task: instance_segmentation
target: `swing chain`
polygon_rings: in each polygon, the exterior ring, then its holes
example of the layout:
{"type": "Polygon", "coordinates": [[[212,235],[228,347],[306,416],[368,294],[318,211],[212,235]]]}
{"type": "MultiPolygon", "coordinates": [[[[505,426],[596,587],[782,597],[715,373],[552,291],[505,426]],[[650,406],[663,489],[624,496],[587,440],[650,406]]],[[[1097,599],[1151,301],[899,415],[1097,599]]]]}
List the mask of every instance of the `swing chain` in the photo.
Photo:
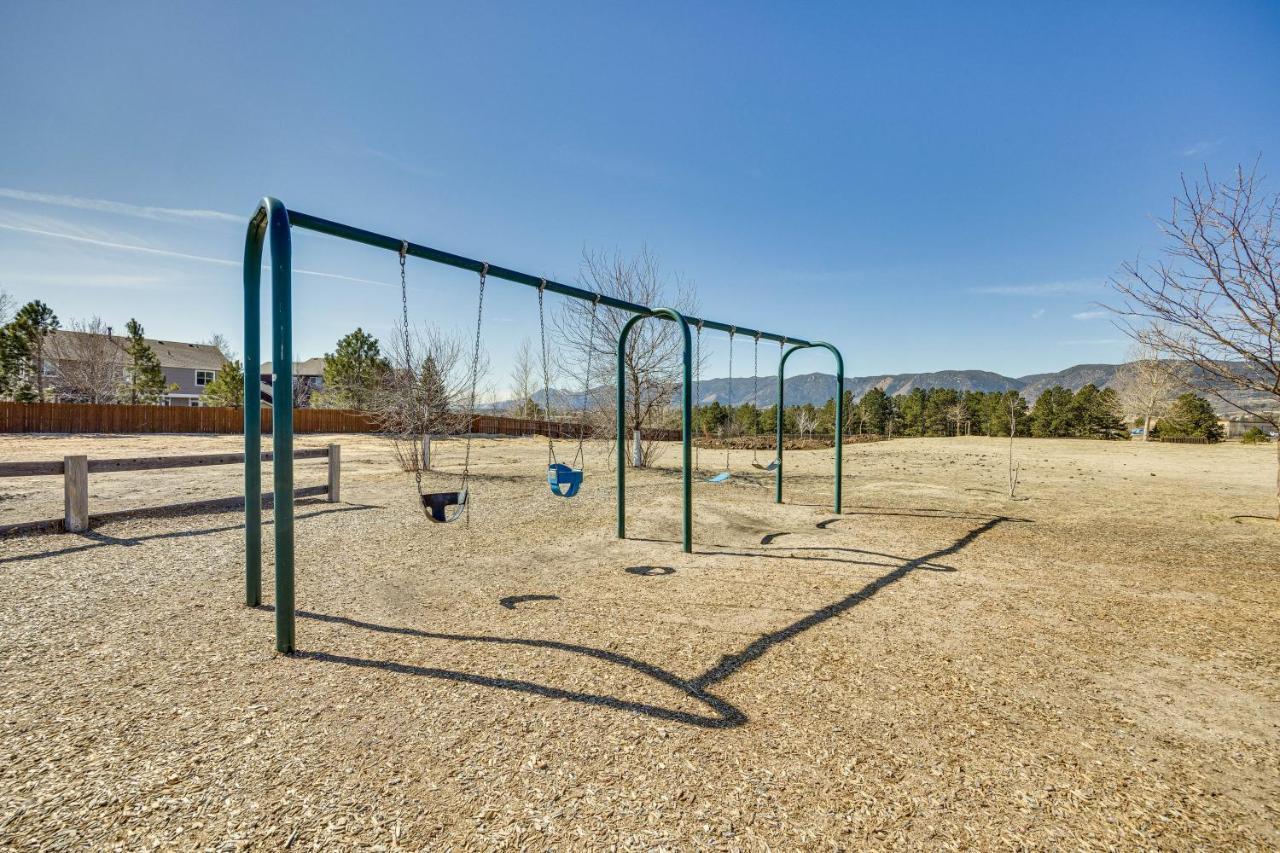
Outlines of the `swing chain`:
{"type": "MultiPolygon", "coordinates": [[[[696,337],[695,360],[695,392],[697,397],[694,407],[697,412],[701,412],[701,369],[702,365],[701,354],[701,343],[703,327],[703,321],[699,320],[696,326],[697,333],[696,337]]],[[[694,450],[695,462],[694,467],[695,471],[700,471],[700,444],[694,444],[694,450]]],[[[699,421],[699,428],[704,427],[700,416],[699,421]]]]}
{"type": "Polygon", "coordinates": [[[753,463],[758,462],[759,410],[759,388],[758,349],[762,333],[757,331],[754,337],[753,360],[753,386],[752,405],[753,409],[752,418],[752,437],[753,463]]]}
{"type": "Polygon", "coordinates": [[[544,304],[544,294],[547,283],[546,278],[541,278],[538,290],[538,299],[541,351],[544,382],[544,410],[548,447],[548,467],[557,462],[554,451],[554,442],[552,436],[552,427],[550,403],[550,383],[549,360],[545,327],[544,304]]]}
{"type": "MultiPolygon", "coordinates": [[[[400,279],[402,302],[402,329],[406,368],[412,381],[412,364],[410,344],[409,317],[407,303],[407,292],[406,259],[409,245],[407,241],[402,241],[399,253],[400,279]]],[[[422,455],[420,447],[411,442],[414,451],[413,472],[415,479],[415,488],[421,498],[422,493],[422,455]]],[[[428,514],[427,508],[423,504],[422,509],[424,515],[428,514]]]]}
{"type": "MultiPolygon", "coordinates": [[[[486,261],[482,265],[479,284],[476,330],[471,369],[471,376],[467,417],[467,432],[465,448],[462,490],[466,489],[469,476],[469,466],[474,428],[475,403],[478,378],[481,341],[481,328],[485,287],[489,265],[486,261]]],[[[468,526],[470,517],[470,500],[468,500],[466,507],[468,526]]]]}
{"type": "Polygon", "coordinates": [[[592,305],[589,329],[589,338],[582,401],[579,417],[579,434],[577,447],[571,467],[578,468],[583,459],[587,415],[589,407],[590,385],[592,374],[592,357],[594,352],[595,330],[599,305],[602,298],[602,294],[596,294],[592,305]]]}
{"type": "Polygon", "coordinates": [[[734,340],[736,332],[736,326],[731,326],[729,331],[728,386],[728,394],[727,392],[729,418],[726,424],[725,433],[726,464],[725,470],[730,471],[730,440],[735,424],[735,418],[733,384],[733,362],[734,340]]]}

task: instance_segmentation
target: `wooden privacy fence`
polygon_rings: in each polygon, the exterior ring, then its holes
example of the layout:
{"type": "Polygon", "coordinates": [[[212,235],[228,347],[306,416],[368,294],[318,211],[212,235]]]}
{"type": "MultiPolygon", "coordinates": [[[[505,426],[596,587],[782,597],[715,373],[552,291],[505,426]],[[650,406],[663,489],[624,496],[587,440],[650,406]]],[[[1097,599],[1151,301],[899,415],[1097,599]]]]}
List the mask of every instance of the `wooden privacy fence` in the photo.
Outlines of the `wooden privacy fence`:
{"type": "MultiPolygon", "coordinates": [[[[0,402],[0,433],[92,433],[125,434],[152,433],[238,434],[243,432],[243,410],[231,408],[71,403],[18,403],[0,402]]],[[[374,415],[352,410],[300,408],[293,412],[295,433],[374,433],[381,429],[374,415]]],[[[548,422],[544,420],[478,414],[473,416],[474,433],[520,436],[547,434],[548,422]]],[[[554,438],[577,438],[581,426],[576,422],[551,421],[550,427],[554,438]]],[[[680,440],[680,430],[644,429],[645,437],[660,440],[680,440]]],[[[262,411],[263,433],[271,433],[271,410],[265,407],[262,411]]],[[[595,433],[589,423],[584,430],[589,438],[595,433]]]]}
{"type": "MultiPolygon", "coordinates": [[[[243,432],[243,409],[202,407],[173,407],[146,405],[72,403],[0,403],[0,433],[176,433],[235,434],[243,432]]],[[[365,433],[377,431],[377,423],[368,414],[346,410],[315,409],[294,409],[294,429],[296,433],[365,433]]],[[[271,411],[264,408],[262,415],[264,433],[271,430],[271,411]]]]}
{"type": "MultiPolygon", "coordinates": [[[[0,463],[0,478],[54,475],[62,475],[64,482],[64,518],[0,525],[0,535],[53,531],[84,532],[94,523],[135,514],[215,508],[240,508],[244,506],[244,497],[220,498],[90,515],[88,474],[196,467],[245,463],[243,452],[162,457],[91,459],[85,456],[66,456],[62,460],[0,463]]],[[[340,501],[341,444],[330,444],[324,448],[296,450],[293,459],[328,458],[328,475],[326,484],[295,489],[295,498],[325,495],[330,503],[340,501]]],[[[262,454],[263,461],[271,461],[274,455],[269,451],[262,454]]],[[[265,504],[273,498],[270,492],[261,496],[265,504]]]]}

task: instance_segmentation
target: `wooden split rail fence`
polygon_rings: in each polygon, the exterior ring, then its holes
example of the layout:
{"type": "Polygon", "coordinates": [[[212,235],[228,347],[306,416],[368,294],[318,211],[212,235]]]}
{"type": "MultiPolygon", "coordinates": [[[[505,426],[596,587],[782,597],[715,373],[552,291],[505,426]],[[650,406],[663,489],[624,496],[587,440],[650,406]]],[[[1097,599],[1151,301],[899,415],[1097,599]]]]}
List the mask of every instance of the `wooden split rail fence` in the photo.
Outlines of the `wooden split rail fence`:
{"type": "MultiPolygon", "coordinates": [[[[243,496],[197,501],[90,515],[88,474],[212,466],[245,463],[243,452],[163,457],[90,459],[86,456],[66,456],[62,460],[0,463],[0,478],[62,475],[64,482],[64,518],[0,525],[0,535],[54,531],[85,532],[94,523],[135,514],[244,507],[243,496]]],[[[340,495],[341,444],[330,444],[324,448],[295,450],[293,459],[328,458],[328,478],[325,484],[295,489],[295,498],[325,495],[328,502],[339,502],[340,495]]],[[[261,497],[266,506],[274,495],[265,492],[261,497]]],[[[263,452],[262,461],[272,461],[274,453],[263,452]]]]}

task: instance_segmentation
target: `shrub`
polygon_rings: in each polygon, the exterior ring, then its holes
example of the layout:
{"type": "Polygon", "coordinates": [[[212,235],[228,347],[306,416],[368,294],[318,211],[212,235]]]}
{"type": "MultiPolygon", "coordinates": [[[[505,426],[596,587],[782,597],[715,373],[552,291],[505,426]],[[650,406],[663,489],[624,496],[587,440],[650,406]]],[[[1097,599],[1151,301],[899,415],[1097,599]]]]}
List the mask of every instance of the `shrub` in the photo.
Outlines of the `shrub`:
{"type": "Polygon", "coordinates": [[[1268,434],[1258,427],[1251,428],[1242,435],[1241,439],[1243,444],[1256,444],[1269,442],[1270,438],[1268,434]]]}

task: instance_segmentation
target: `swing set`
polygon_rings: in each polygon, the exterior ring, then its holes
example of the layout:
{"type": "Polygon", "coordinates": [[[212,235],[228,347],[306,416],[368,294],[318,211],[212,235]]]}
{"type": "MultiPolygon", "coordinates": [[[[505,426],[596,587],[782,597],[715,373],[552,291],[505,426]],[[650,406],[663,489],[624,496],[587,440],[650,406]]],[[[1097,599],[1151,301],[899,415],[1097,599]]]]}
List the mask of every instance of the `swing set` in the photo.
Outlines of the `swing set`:
{"type": "MultiPolygon", "coordinates": [[[[264,246],[270,244],[272,391],[276,649],[287,654],[295,649],[295,561],[293,480],[292,337],[292,228],[298,228],[398,253],[400,261],[403,328],[407,354],[409,329],[405,265],[408,256],[479,274],[475,341],[469,379],[465,452],[460,485],[454,490],[424,491],[421,470],[415,470],[415,483],[425,516],[434,523],[449,524],[469,514],[471,506],[470,466],[485,287],[491,278],[537,289],[544,373],[544,400],[548,421],[547,483],[553,495],[567,499],[576,496],[584,484],[583,455],[589,387],[584,388],[577,449],[569,465],[557,460],[550,422],[550,374],[543,305],[546,291],[592,303],[589,337],[594,344],[597,315],[600,305],[632,314],[619,333],[616,348],[616,395],[617,425],[616,509],[618,538],[626,538],[625,442],[622,433],[626,400],[625,352],[627,340],[636,323],[652,317],[677,323],[682,337],[681,427],[682,431],[682,549],[692,553],[693,529],[692,504],[693,460],[691,452],[694,366],[691,325],[697,328],[699,352],[703,327],[730,334],[730,360],[736,334],[754,335],[757,367],[759,342],[763,339],[778,341],[781,354],[778,376],[776,456],[768,465],[759,465],[753,451],[753,467],[775,474],[775,502],[783,502],[782,410],[785,364],[794,351],[817,347],[828,349],[836,359],[838,390],[843,388],[843,360],[835,346],[687,316],[671,308],[646,306],[288,209],[278,199],[263,198],[248,224],[244,256],[244,356],[246,366],[261,363],[260,299],[264,246]]],[[[259,399],[258,376],[246,370],[244,421],[245,451],[245,604],[257,607],[261,602],[262,546],[261,467],[261,407],[250,403],[259,399]]],[[[841,512],[843,393],[836,392],[834,479],[834,512],[841,512]]],[[[715,484],[730,480],[727,450],[725,470],[706,480],[715,484]]],[[[758,400],[758,368],[754,386],[758,400]]]]}

